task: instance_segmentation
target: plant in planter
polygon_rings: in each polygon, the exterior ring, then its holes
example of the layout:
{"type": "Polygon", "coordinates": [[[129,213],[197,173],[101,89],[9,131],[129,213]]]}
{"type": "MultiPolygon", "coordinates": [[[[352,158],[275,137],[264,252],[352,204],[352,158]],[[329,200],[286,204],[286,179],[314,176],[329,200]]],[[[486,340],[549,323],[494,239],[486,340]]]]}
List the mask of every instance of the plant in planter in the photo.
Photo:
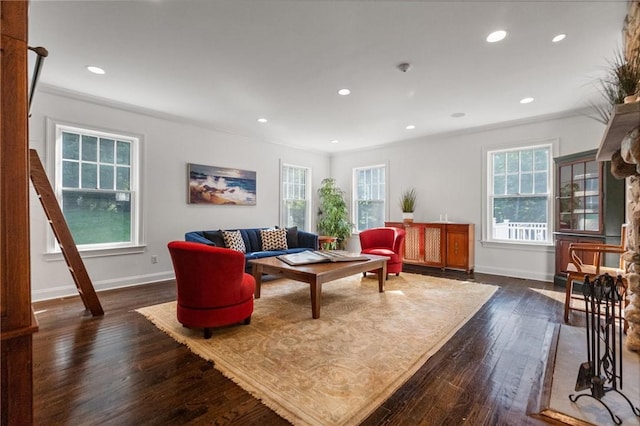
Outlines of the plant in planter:
{"type": "Polygon", "coordinates": [[[403,214],[403,221],[408,222],[413,222],[413,213],[415,209],[417,195],[416,194],[415,188],[411,188],[411,189],[403,191],[400,198],[400,206],[402,210],[403,214]]]}
{"type": "Polygon", "coordinates": [[[349,215],[343,191],[339,188],[335,186],[335,179],[331,178],[326,178],[321,182],[321,186],[318,190],[318,194],[320,199],[320,205],[318,215],[317,230],[319,234],[336,237],[337,241],[335,247],[328,247],[344,249],[347,240],[350,236],[354,225],[349,220],[349,215]]]}
{"type": "Polygon", "coordinates": [[[640,90],[640,55],[627,60],[622,52],[618,49],[613,59],[609,61],[606,75],[598,80],[600,92],[605,100],[605,105],[592,104],[592,108],[596,114],[593,118],[605,124],[608,124],[613,108],[618,104],[636,101],[640,90]]]}

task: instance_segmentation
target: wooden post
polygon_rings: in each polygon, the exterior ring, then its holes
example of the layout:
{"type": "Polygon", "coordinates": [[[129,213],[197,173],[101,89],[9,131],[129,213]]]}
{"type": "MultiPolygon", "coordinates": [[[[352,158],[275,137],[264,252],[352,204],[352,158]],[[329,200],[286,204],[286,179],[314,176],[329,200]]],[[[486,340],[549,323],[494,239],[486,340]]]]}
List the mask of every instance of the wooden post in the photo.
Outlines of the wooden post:
{"type": "Polygon", "coordinates": [[[1,354],[0,419],[2,425],[28,425],[33,423],[32,336],[39,328],[31,306],[30,268],[28,143],[27,74],[27,21],[28,1],[1,1],[0,6],[0,194],[0,278],[1,354]]]}

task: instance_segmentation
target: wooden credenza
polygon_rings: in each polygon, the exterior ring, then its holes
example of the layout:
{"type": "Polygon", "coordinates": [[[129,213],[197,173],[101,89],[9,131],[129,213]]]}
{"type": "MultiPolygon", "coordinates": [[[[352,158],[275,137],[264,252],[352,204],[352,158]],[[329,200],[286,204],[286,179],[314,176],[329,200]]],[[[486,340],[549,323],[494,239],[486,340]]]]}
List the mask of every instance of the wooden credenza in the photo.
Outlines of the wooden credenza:
{"type": "Polygon", "coordinates": [[[401,228],[406,231],[403,259],[403,263],[433,267],[463,270],[469,273],[474,270],[474,239],[475,229],[473,224],[449,223],[421,223],[385,222],[385,226],[401,228]]]}

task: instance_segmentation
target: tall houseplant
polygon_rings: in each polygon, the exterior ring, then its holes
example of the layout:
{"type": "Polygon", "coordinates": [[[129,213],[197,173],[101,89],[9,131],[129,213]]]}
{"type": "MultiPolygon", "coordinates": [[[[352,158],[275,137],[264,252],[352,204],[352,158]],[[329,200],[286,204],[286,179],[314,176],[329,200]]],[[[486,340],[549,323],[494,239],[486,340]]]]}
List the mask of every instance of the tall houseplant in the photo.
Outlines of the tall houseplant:
{"type": "Polygon", "coordinates": [[[408,222],[413,222],[413,213],[415,209],[417,195],[416,194],[415,188],[411,188],[402,192],[400,199],[400,206],[402,210],[403,214],[403,221],[408,222]]]}
{"type": "Polygon", "coordinates": [[[325,178],[321,183],[318,193],[320,200],[320,205],[318,213],[317,232],[322,235],[332,236],[337,238],[337,248],[344,248],[346,241],[351,234],[353,225],[349,220],[348,210],[343,191],[339,188],[335,186],[335,179],[331,178],[325,178]]]}

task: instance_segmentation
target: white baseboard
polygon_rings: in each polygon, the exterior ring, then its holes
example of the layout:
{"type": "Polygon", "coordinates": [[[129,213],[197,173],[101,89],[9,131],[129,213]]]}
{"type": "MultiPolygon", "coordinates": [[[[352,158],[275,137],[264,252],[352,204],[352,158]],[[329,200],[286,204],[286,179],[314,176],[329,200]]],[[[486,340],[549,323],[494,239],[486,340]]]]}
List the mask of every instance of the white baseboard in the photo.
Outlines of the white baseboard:
{"type": "Polygon", "coordinates": [[[474,271],[480,273],[495,275],[510,277],[524,279],[535,280],[549,282],[553,282],[554,274],[546,271],[536,272],[525,270],[514,269],[506,268],[490,267],[476,266],[474,271]]]}
{"type": "MultiPolygon", "coordinates": [[[[169,280],[175,278],[175,271],[166,271],[157,273],[106,280],[92,282],[96,292],[140,285],[169,280]]],[[[78,296],[78,291],[75,285],[70,285],[37,290],[32,290],[32,302],[48,300],[73,296],[78,296]]]]}

